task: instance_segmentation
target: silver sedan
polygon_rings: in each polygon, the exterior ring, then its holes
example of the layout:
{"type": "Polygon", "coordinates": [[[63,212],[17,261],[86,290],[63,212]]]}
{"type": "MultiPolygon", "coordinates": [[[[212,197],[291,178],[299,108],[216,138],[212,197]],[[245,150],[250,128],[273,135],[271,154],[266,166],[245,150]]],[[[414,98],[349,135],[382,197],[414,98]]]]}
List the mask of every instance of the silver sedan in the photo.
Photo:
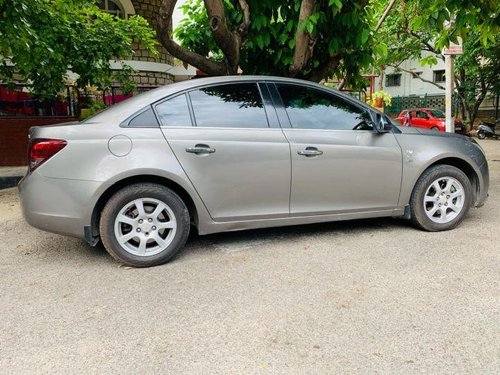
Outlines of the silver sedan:
{"type": "Polygon", "coordinates": [[[112,107],[81,123],[31,128],[30,133],[29,172],[19,185],[24,216],[30,224],[43,230],[84,238],[92,246],[100,240],[111,255],[124,264],[141,267],[161,264],[172,258],[184,245],[192,227],[200,234],[277,226],[378,217],[403,217],[411,220],[415,226],[428,231],[450,230],[463,220],[470,207],[483,205],[487,196],[489,180],[487,163],[483,151],[473,140],[464,136],[396,126],[384,115],[347,95],[310,82],[266,76],[243,76],[200,79],[169,85],[134,97],[112,107]]]}

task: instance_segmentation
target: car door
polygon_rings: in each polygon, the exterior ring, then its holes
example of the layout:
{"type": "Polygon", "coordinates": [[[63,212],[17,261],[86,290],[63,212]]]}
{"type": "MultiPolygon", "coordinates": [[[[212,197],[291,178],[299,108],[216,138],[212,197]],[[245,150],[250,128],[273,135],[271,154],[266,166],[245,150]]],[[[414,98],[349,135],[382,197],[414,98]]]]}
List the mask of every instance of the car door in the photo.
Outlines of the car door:
{"type": "Polygon", "coordinates": [[[163,133],[173,151],[207,208],[213,219],[217,221],[225,221],[289,216],[290,168],[290,156],[289,145],[276,120],[270,124],[265,111],[273,111],[267,90],[267,97],[263,100],[257,82],[239,82],[202,87],[168,99],[156,105],[155,109],[160,121],[163,133]]]}
{"type": "Polygon", "coordinates": [[[429,126],[429,119],[427,114],[423,111],[417,111],[416,110],[414,119],[412,119],[412,125],[416,127],[428,128],[429,126]]]}
{"type": "Polygon", "coordinates": [[[367,111],[348,99],[315,87],[284,83],[275,83],[273,92],[284,131],[291,145],[292,179],[290,206],[291,215],[301,215],[356,212],[394,209],[397,205],[399,197],[402,171],[402,155],[400,147],[392,133],[378,134],[366,119],[367,111]]]}

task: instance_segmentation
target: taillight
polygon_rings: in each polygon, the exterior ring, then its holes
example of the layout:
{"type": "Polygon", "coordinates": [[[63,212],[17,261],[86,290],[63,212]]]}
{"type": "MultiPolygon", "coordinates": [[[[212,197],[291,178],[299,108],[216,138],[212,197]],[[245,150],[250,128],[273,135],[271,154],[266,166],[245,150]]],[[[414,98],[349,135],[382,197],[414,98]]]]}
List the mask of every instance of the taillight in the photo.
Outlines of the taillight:
{"type": "Polygon", "coordinates": [[[65,147],[68,143],[64,140],[54,139],[45,139],[42,138],[30,140],[28,150],[29,169],[32,171],[34,170],[65,147]]]}

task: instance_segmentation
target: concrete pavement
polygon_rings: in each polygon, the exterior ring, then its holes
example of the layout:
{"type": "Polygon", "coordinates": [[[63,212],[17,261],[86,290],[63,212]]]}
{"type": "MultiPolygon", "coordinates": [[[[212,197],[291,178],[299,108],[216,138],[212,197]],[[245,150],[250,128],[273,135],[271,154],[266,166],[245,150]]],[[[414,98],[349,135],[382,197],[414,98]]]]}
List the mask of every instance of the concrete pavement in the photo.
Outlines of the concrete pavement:
{"type": "Polygon", "coordinates": [[[428,233],[413,229],[406,221],[389,219],[367,220],[230,233],[191,238],[186,249],[173,261],[163,266],[147,269],[121,268],[102,248],[90,248],[81,240],[45,233],[29,227],[21,217],[16,189],[0,190],[0,343],[0,367],[5,374],[75,373],[80,374],[120,373],[125,374],[418,374],[500,374],[500,142],[489,140],[480,142],[487,151],[491,173],[490,196],[484,208],[471,210],[463,224],[455,230],[441,233],[428,233]]]}

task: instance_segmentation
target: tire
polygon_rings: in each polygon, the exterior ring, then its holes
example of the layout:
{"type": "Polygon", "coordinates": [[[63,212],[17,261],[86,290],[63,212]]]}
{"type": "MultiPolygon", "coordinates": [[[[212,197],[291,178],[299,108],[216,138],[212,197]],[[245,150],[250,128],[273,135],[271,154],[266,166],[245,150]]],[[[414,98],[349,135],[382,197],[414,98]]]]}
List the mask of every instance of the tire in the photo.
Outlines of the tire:
{"type": "Polygon", "coordinates": [[[481,131],[478,131],[476,135],[477,137],[477,138],[481,139],[485,139],[486,137],[486,135],[484,131],[480,130],[481,131]]]}
{"type": "Polygon", "coordinates": [[[439,131],[439,128],[436,126],[432,127],[431,126],[431,130],[435,131],[439,131]]]}
{"type": "Polygon", "coordinates": [[[468,178],[462,171],[455,167],[447,165],[437,165],[426,170],[419,178],[413,190],[410,202],[411,221],[417,227],[427,231],[444,231],[452,229],[459,225],[470,208],[472,200],[472,187],[468,178]]]}
{"type": "Polygon", "coordinates": [[[148,267],[163,264],[172,258],[185,244],[189,234],[190,226],[190,217],[186,206],[179,196],[169,189],[161,185],[149,183],[139,183],[125,187],[114,194],[109,200],[102,211],[99,224],[101,240],[109,254],[122,264],[135,267],[148,267]]]}

